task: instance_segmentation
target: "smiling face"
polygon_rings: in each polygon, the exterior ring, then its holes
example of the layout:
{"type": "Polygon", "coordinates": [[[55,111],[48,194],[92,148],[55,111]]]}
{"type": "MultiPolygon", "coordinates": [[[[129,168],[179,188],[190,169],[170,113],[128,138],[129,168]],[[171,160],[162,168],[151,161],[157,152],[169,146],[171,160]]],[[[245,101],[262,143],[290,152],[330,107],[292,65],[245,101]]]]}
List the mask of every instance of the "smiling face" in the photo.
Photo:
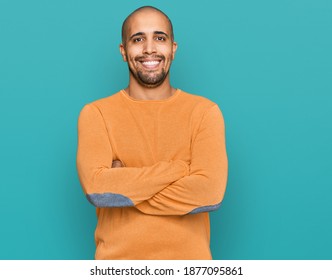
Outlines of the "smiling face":
{"type": "Polygon", "coordinates": [[[166,17],[158,11],[151,9],[144,9],[138,11],[131,15],[125,25],[123,40],[122,44],[120,46],[120,50],[124,61],[127,61],[130,72],[130,82],[137,82],[142,86],[150,88],[154,88],[169,80],[168,73],[178,45],[173,41],[170,23],[166,17]]]}

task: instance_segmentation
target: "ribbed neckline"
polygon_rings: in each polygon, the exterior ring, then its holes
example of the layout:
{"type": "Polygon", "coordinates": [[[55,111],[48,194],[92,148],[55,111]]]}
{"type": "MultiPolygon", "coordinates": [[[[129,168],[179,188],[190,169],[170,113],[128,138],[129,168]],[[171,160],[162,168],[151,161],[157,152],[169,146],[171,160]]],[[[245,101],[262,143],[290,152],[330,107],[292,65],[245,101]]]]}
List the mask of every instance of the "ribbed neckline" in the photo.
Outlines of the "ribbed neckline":
{"type": "Polygon", "coordinates": [[[171,96],[165,99],[159,100],[144,100],[136,99],[128,95],[124,89],[123,89],[119,92],[127,99],[134,102],[141,103],[162,103],[171,101],[179,96],[182,91],[181,90],[177,88],[174,94],[171,96]]]}

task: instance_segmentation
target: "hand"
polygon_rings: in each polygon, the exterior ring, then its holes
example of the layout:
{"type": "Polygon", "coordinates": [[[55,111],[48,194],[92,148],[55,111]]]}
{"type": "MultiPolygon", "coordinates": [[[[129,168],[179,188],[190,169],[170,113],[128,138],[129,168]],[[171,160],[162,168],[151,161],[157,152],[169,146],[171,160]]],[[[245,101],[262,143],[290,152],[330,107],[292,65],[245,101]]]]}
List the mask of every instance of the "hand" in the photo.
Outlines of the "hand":
{"type": "Polygon", "coordinates": [[[112,168],[115,168],[124,167],[124,166],[120,160],[114,160],[112,163],[112,168]]]}

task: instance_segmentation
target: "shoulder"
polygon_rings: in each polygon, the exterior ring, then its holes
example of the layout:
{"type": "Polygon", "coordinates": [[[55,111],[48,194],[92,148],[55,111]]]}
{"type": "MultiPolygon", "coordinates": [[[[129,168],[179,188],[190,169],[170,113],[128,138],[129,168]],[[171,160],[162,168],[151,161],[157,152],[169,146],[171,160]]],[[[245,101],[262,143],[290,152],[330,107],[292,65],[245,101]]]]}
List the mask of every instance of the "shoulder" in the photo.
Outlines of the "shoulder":
{"type": "Polygon", "coordinates": [[[118,92],[113,94],[109,96],[95,100],[89,103],[85,104],[81,110],[81,112],[88,111],[98,111],[101,113],[105,111],[111,110],[114,108],[118,107],[118,105],[120,101],[120,97],[121,91],[118,92]]]}
{"type": "Polygon", "coordinates": [[[204,114],[212,108],[217,107],[218,109],[218,105],[216,103],[209,99],[200,95],[186,92],[182,90],[181,91],[181,96],[180,100],[183,105],[181,106],[189,107],[186,109],[190,109],[193,113],[204,114]]]}
{"type": "Polygon", "coordinates": [[[215,103],[209,99],[205,97],[195,93],[189,93],[180,89],[178,90],[180,90],[182,94],[182,98],[186,99],[188,101],[198,104],[215,105],[215,103]]]}
{"type": "Polygon", "coordinates": [[[219,122],[224,123],[224,118],[222,112],[218,104],[211,100],[207,98],[197,94],[187,93],[189,92],[181,91],[181,107],[185,108],[185,110],[190,113],[192,123],[200,124],[203,120],[208,123],[219,122]]]}
{"type": "Polygon", "coordinates": [[[224,129],[224,120],[223,115],[220,109],[218,104],[207,98],[196,94],[187,93],[182,91],[182,98],[183,98],[182,102],[183,106],[189,106],[185,109],[190,112],[191,118],[191,123],[193,128],[197,133],[200,129],[204,129],[207,127],[217,127],[222,130],[224,129]]]}
{"type": "Polygon", "coordinates": [[[120,99],[121,91],[118,92],[111,95],[94,101],[86,105],[88,105],[93,106],[98,108],[98,109],[102,110],[111,106],[117,106],[120,101],[120,99]]]}

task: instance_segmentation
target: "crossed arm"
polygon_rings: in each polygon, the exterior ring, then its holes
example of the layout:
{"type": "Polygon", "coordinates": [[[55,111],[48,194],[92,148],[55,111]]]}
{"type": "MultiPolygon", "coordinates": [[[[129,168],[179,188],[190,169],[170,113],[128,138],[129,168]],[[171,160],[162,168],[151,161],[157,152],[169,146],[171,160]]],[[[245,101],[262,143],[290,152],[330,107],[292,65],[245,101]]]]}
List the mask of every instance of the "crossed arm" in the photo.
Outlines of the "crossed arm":
{"type": "Polygon", "coordinates": [[[217,209],[221,202],[225,191],[227,176],[227,158],[225,148],[224,125],[221,113],[217,106],[210,108],[203,117],[197,134],[192,143],[192,157],[190,165],[181,160],[169,161],[161,161],[151,166],[136,168],[123,166],[120,160],[112,160],[112,150],[105,125],[101,115],[97,108],[92,105],[88,105],[82,111],[79,121],[79,140],[77,162],[79,176],[84,190],[89,201],[97,207],[135,207],[143,213],[151,215],[180,215],[210,211],[217,209]]]}

